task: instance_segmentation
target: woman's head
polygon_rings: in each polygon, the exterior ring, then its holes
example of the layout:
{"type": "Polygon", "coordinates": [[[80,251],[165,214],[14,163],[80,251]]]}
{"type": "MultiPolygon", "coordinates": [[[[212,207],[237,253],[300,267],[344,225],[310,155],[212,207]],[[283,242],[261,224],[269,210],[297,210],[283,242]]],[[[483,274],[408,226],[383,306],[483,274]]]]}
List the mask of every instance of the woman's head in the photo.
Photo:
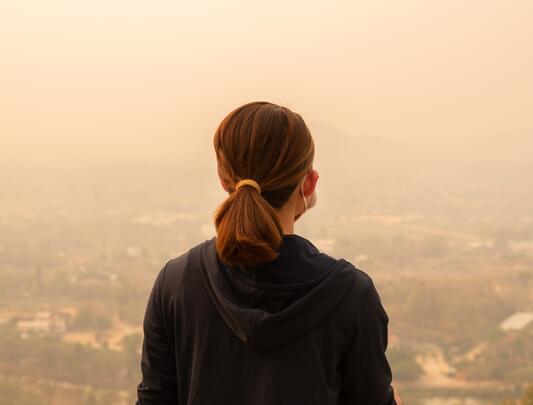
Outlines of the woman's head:
{"type": "MultiPolygon", "coordinates": [[[[306,196],[313,194],[318,174],[313,170],[314,144],[310,132],[301,116],[285,107],[267,102],[253,102],[238,107],[223,119],[216,131],[213,141],[217,160],[217,168],[221,183],[225,190],[229,192],[229,196],[215,211],[214,220],[217,233],[216,248],[220,259],[225,263],[233,265],[256,265],[273,260],[277,257],[277,250],[281,245],[283,233],[282,220],[282,213],[294,213],[294,220],[299,217],[307,204],[306,197],[302,198],[301,189],[306,196]],[[237,183],[244,179],[251,179],[258,183],[261,192],[248,185],[236,188],[237,183]]],[[[310,208],[316,199],[311,198],[310,208]]]]}

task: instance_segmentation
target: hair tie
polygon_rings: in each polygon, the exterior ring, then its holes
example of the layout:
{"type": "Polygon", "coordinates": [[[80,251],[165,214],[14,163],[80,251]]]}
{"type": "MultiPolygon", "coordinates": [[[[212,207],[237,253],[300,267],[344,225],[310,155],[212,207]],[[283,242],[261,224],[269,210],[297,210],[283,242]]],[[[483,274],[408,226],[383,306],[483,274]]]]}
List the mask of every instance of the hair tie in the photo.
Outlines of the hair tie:
{"type": "Polygon", "coordinates": [[[251,179],[243,179],[238,182],[235,188],[236,190],[243,186],[251,186],[255,188],[260,195],[261,193],[261,189],[258,183],[251,179]]]}

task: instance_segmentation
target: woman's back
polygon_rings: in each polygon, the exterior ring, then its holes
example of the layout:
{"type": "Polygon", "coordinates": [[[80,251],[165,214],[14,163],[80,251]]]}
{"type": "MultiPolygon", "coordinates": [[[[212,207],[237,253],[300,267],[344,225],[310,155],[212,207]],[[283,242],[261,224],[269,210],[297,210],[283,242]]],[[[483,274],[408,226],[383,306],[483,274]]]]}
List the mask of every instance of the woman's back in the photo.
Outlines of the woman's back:
{"type": "Polygon", "coordinates": [[[223,119],[216,131],[213,140],[220,183],[229,196],[215,209],[213,220],[217,236],[191,248],[188,252],[170,260],[158,274],[146,308],[141,368],[143,377],[138,387],[139,404],[207,405],[220,404],[243,405],[278,405],[395,404],[391,384],[391,371],[385,355],[388,318],[370,277],[344,259],[335,259],[319,252],[312,243],[294,233],[294,223],[316,203],[316,186],[319,176],[313,167],[314,144],[310,131],[301,116],[285,107],[266,102],[254,102],[240,106],[223,119]]]}
{"type": "Polygon", "coordinates": [[[188,252],[169,261],[158,275],[146,310],[142,365],[143,381],[138,387],[139,404],[281,404],[394,404],[390,369],[384,354],[387,343],[387,317],[370,277],[343,259],[336,260],[318,251],[308,240],[297,235],[284,235],[279,259],[259,268],[238,268],[224,265],[216,255],[215,238],[197,245],[188,252]]]}

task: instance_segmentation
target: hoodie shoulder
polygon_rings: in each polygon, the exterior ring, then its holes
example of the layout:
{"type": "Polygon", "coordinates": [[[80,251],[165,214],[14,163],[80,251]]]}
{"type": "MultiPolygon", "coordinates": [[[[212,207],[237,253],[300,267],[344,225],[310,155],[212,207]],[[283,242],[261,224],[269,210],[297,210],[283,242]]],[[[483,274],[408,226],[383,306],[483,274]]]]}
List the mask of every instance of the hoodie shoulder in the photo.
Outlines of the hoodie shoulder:
{"type": "Polygon", "coordinates": [[[355,283],[355,284],[363,290],[367,290],[373,286],[373,279],[368,273],[361,269],[350,263],[351,268],[352,267],[354,273],[355,283]]]}
{"type": "Polygon", "coordinates": [[[353,308],[357,308],[356,315],[361,316],[361,311],[364,312],[374,311],[383,322],[388,322],[388,316],[383,306],[381,299],[374,282],[371,276],[360,268],[358,268],[350,263],[350,264],[353,269],[353,276],[354,280],[351,291],[348,295],[348,300],[351,304],[353,308]]]}
{"type": "Polygon", "coordinates": [[[204,241],[194,246],[182,253],[167,261],[167,262],[163,269],[164,277],[163,276],[164,283],[162,286],[167,294],[174,294],[181,288],[185,280],[194,275],[195,271],[191,271],[191,256],[203,246],[208,241],[204,241]]]}
{"type": "Polygon", "coordinates": [[[352,295],[355,295],[355,299],[360,299],[371,293],[375,292],[375,285],[373,279],[367,272],[347,261],[348,265],[352,272],[353,282],[352,295]]]}

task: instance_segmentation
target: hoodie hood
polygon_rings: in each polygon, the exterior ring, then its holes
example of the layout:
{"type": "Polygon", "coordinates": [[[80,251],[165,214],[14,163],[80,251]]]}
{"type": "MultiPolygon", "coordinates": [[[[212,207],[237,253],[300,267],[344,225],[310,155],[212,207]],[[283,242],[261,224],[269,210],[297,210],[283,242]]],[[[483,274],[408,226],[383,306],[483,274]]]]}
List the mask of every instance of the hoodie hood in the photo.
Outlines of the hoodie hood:
{"type": "Polygon", "coordinates": [[[290,284],[261,283],[247,278],[236,269],[225,271],[216,253],[216,236],[199,245],[195,252],[204,284],[215,307],[228,326],[238,338],[248,346],[261,350],[274,349],[289,343],[309,331],[330,313],[345,297],[355,280],[355,272],[352,264],[341,258],[322,274],[309,281],[290,284]]]}

